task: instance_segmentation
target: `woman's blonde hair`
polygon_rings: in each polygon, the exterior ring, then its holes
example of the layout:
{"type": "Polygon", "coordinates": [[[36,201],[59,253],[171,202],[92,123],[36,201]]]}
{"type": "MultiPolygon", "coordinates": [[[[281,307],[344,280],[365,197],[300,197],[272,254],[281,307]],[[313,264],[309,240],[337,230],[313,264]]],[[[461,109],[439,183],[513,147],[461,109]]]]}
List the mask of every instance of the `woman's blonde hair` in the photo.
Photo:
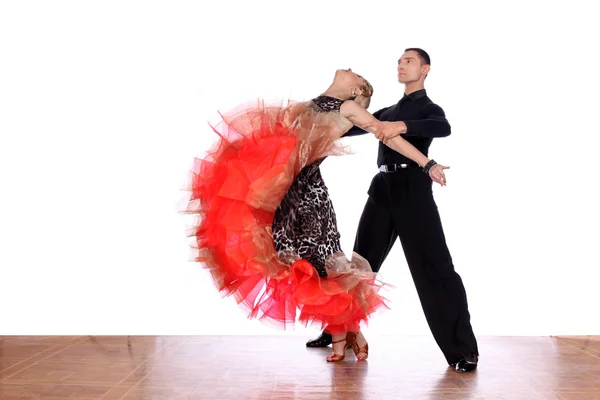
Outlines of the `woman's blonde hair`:
{"type": "Polygon", "coordinates": [[[354,100],[357,103],[363,107],[363,108],[368,109],[373,93],[373,88],[371,84],[364,78],[363,79],[363,83],[360,88],[361,94],[357,96],[354,100]]]}

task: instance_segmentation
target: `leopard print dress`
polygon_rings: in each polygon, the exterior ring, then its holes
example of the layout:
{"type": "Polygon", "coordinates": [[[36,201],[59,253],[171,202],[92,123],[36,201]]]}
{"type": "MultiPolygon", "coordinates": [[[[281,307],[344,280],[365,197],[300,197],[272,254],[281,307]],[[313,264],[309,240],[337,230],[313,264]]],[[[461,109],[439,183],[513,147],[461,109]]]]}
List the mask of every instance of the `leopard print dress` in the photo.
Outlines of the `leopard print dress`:
{"type": "MultiPolygon", "coordinates": [[[[325,262],[326,258],[332,254],[341,252],[340,235],[333,206],[320,171],[320,165],[325,157],[301,169],[275,213],[272,230],[275,247],[281,259],[285,261],[292,262],[299,258],[307,260],[314,266],[320,277],[327,277],[325,262]]],[[[320,96],[312,100],[312,104],[318,112],[334,112],[338,113],[344,101],[326,96],[320,96]]]]}

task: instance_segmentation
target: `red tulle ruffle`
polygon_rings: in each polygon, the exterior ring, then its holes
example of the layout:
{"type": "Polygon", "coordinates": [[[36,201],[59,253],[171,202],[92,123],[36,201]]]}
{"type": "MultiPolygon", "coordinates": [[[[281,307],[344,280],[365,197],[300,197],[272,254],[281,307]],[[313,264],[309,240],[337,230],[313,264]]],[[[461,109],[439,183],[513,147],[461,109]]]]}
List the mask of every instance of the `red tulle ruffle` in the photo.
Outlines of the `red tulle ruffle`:
{"type": "Polygon", "coordinates": [[[227,296],[232,296],[249,311],[249,316],[285,328],[293,326],[296,320],[304,324],[317,324],[331,332],[357,331],[360,323],[367,321],[369,316],[385,305],[384,300],[377,292],[380,286],[365,260],[355,255],[356,259],[345,261],[349,267],[330,272],[327,278],[320,278],[311,264],[302,259],[287,264],[278,258],[271,234],[271,227],[275,212],[299,171],[308,164],[324,156],[342,154],[338,139],[347,126],[347,121],[330,113],[317,113],[303,103],[270,107],[260,104],[242,108],[222,117],[222,122],[212,128],[221,138],[206,157],[195,159],[188,189],[190,193],[185,212],[198,215],[189,233],[194,240],[195,260],[209,270],[220,292],[227,296]]]}

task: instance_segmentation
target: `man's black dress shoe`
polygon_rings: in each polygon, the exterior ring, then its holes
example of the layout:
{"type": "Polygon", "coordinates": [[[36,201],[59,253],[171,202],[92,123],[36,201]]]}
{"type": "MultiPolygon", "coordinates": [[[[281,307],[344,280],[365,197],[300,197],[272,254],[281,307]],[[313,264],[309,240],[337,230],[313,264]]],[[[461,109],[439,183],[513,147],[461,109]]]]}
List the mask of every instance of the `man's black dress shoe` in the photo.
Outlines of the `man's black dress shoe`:
{"type": "Polygon", "coordinates": [[[462,355],[461,359],[455,362],[450,364],[451,366],[455,367],[456,372],[468,372],[473,371],[477,368],[478,360],[478,355],[474,353],[466,353],[462,355]]]}
{"type": "Polygon", "coordinates": [[[325,332],[322,332],[320,336],[318,338],[310,340],[306,343],[306,347],[316,348],[321,347],[326,347],[332,344],[332,335],[329,334],[325,332]]]}

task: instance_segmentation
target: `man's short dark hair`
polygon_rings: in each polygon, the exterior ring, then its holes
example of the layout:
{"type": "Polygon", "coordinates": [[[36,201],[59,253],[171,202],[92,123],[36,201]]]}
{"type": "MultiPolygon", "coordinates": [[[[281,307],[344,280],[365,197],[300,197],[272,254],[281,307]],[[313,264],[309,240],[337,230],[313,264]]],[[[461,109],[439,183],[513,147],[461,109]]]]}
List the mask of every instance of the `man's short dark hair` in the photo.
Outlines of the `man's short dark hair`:
{"type": "Polygon", "coordinates": [[[418,53],[421,63],[426,65],[430,65],[431,63],[429,54],[424,50],[420,48],[408,48],[404,50],[406,51],[414,51],[418,53]]]}

